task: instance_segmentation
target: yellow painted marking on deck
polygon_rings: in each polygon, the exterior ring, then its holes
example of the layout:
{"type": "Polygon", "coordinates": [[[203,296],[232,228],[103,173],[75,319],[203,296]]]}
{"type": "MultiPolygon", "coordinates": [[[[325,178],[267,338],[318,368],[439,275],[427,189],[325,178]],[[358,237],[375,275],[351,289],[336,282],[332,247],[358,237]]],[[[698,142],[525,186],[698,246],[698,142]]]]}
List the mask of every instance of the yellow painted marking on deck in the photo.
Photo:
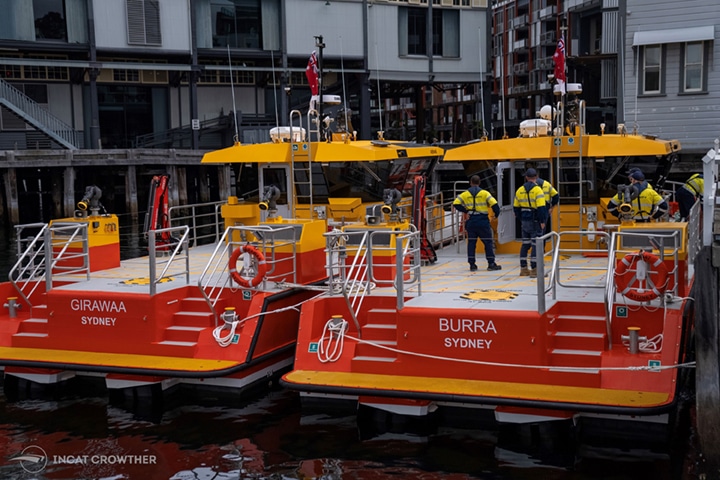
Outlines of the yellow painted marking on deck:
{"type": "Polygon", "coordinates": [[[461,298],[479,301],[508,301],[515,298],[519,295],[515,292],[500,290],[488,290],[482,289],[480,290],[475,290],[462,295],[461,298]]]}
{"type": "Polygon", "coordinates": [[[229,368],[240,364],[241,362],[221,360],[145,355],[109,353],[86,352],[66,350],[52,350],[28,348],[0,347],[0,363],[4,360],[27,361],[48,362],[81,365],[152,369],[178,371],[207,372],[229,368]]]}
{"type": "Polygon", "coordinates": [[[404,376],[334,372],[302,371],[296,370],[284,376],[284,380],[299,385],[314,385],[375,390],[412,392],[453,395],[465,395],[556,402],[609,405],[613,406],[642,408],[666,405],[671,399],[669,394],[660,392],[647,392],[632,390],[617,390],[597,388],[503,382],[404,376]]]}
{"type": "MultiPolygon", "coordinates": [[[[137,278],[133,278],[119,282],[121,283],[131,285],[147,285],[150,283],[150,279],[147,277],[141,277],[137,278]]],[[[165,283],[169,282],[174,281],[174,277],[164,277],[160,279],[159,278],[158,283],[165,283]]]]}

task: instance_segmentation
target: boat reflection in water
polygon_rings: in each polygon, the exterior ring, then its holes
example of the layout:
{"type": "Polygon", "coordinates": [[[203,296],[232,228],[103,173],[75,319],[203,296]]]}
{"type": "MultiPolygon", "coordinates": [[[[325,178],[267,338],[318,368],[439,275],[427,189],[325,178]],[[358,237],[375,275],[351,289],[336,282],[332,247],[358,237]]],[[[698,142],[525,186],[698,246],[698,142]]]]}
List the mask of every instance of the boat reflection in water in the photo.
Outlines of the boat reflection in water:
{"type": "Polygon", "coordinates": [[[576,458],[574,445],[562,433],[521,428],[489,430],[444,426],[432,432],[379,432],[358,434],[355,417],[330,413],[302,414],[297,394],[287,391],[275,390],[260,398],[233,407],[218,405],[178,405],[151,419],[141,417],[126,410],[109,405],[104,397],[65,398],[56,400],[0,400],[0,477],[4,479],[30,478],[19,463],[12,460],[30,445],[42,446],[51,461],[37,478],[75,479],[80,478],[181,479],[321,479],[325,480],[403,478],[443,479],[502,478],[529,479],[629,479],[640,478],[679,479],[671,458],[640,450],[597,450],[592,457],[576,458]],[[93,463],[92,457],[153,457],[153,464],[93,463]],[[71,460],[88,457],[85,463],[71,460]]]}

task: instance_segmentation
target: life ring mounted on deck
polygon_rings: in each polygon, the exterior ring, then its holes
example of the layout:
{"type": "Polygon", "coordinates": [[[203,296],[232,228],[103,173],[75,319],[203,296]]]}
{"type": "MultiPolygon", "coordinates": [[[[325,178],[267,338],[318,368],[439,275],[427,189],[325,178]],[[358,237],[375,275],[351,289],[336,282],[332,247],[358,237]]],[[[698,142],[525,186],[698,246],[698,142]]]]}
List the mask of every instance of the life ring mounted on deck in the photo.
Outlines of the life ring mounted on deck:
{"type": "Polygon", "coordinates": [[[229,272],[233,280],[241,286],[247,288],[251,288],[260,284],[264,277],[267,271],[267,265],[264,255],[256,248],[251,245],[241,245],[232,252],[229,261],[229,272]],[[236,268],[239,257],[242,253],[247,253],[253,256],[257,261],[257,272],[255,276],[249,279],[242,277],[236,268]]]}
{"type": "Polygon", "coordinates": [[[640,302],[646,302],[654,299],[660,296],[665,292],[667,285],[669,272],[663,261],[656,255],[641,250],[637,253],[629,254],[624,257],[619,263],[615,272],[615,282],[618,293],[632,300],[640,302]],[[638,267],[631,268],[639,260],[643,261],[650,266],[645,273],[644,281],[638,278],[638,267]]]}

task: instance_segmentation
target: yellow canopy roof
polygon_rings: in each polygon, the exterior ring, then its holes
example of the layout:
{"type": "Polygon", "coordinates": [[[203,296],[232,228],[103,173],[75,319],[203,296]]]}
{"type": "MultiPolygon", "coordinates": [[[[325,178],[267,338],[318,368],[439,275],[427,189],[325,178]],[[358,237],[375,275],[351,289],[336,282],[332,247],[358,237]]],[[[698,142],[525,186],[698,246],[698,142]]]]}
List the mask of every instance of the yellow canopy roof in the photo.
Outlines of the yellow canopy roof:
{"type": "Polygon", "coordinates": [[[580,150],[584,157],[602,158],[607,157],[642,156],[660,156],[679,151],[681,147],[677,140],[661,140],[639,135],[624,135],[609,134],[603,135],[567,136],[557,138],[552,136],[523,138],[517,138],[483,141],[465,145],[447,150],[444,157],[444,161],[458,161],[481,160],[497,161],[506,160],[547,160],[557,157],[559,152],[560,157],[577,157],[580,150]]]}
{"type": "Polygon", "coordinates": [[[295,161],[302,161],[308,150],[312,151],[312,161],[325,163],[349,161],[366,161],[370,162],[406,158],[415,158],[439,156],[443,155],[444,150],[440,147],[427,145],[396,142],[368,141],[345,142],[307,142],[291,143],[287,142],[238,145],[207,153],[203,156],[202,163],[291,163],[291,148],[295,148],[296,154],[295,161]]]}

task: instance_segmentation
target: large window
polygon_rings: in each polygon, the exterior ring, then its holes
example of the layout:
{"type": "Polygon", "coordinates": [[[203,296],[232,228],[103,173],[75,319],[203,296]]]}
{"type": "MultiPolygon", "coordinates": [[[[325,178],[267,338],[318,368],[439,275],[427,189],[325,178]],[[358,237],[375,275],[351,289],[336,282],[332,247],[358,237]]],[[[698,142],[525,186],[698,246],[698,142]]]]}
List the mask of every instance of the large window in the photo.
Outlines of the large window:
{"type": "Polygon", "coordinates": [[[37,41],[67,41],[67,28],[65,16],[64,0],[33,0],[33,6],[35,33],[37,41]]]}
{"type": "Polygon", "coordinates": [[[257,49],[262,48],[262,35],[261,4],[260,0],[211,0],[213,47],[220,47],[228,46],[236,48],[248,48],[257,49]]]}
{"type": "Polygon", "coordinates": [[[128,28],[128,43],[132,45],[162,45],[162,39],[160,25],[160,5],[158,0],[126,0],[126,4],[128,28]]]}
{"type": "Polygon", "coordinates": [[[682,91],[687,93],[702,92],[705,90],[705,55],[704,42],[689,42],[684,44],[683,59],[684,57],[682,80],[683,78],[682,91]]]}
{"type": "MultiPolygon", "coordinates": [[[[428,55],[427,47],[428,33],[428,8],[399,8],[399,55],[428,55]]],[[[447,9],[432,9],[432,55],[437,56],[456,58],[460,57],[459,48],[459,11],[447,9]]]]}
{"type": "Polygon", "coordinates": [[[642,64],[642,94],[658,94],[662,93],[662,63],[663,57],[661,45],[647,45],[643,47],[642,64]]]}

